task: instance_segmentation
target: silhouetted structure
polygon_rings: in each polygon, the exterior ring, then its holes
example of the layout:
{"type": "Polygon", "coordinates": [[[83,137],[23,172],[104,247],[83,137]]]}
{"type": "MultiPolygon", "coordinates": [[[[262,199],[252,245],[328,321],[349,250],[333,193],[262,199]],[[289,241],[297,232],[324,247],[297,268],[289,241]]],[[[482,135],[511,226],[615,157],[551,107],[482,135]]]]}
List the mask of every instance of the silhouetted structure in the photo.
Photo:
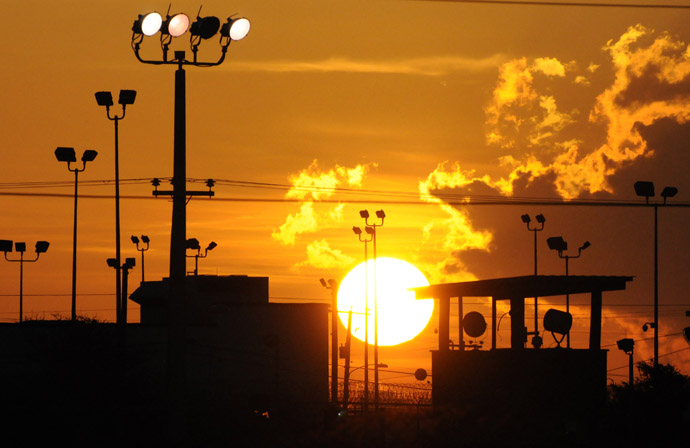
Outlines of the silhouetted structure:
{"type": "MultiPolygon", "coordinates": [[[[632,277],[586,276],[524,276],[518,277],[432,285],[415,289],[418,298],[436,298],[439,303],[439,348],[432,352],[433,390],[433,404],[436,409],[460,408],[518,426],[522,431],[536,431],[537,420],[541,429],[548,425],[571,426],[581,428],[591,422],[603,407],[606,396],[606,365],[607,351],[601,349],[601,325],[602,291],[623,290],[632,277]],[[589,347],[585,349],[567,349],[559,347],[551,349],[526,349],[527,331],[525,324],[525,298],[588,293],[591,298],[589,347]],[[469,322],[463,310],[463,300],[467,297],[491,297],[491,350],[478,350],[476,345],[466,345],[463,334],[469,322]],[[509,348],[497,348],[497,301],[510,301],[511,333],[509,348]],[[459,317],[457,343],[451,341],[449,332],[450,298],[457,296],[459,317]]],[[[546,312],[544,330],[567,335],[573,318],[566,313],[550,310],[546,312]]]]}

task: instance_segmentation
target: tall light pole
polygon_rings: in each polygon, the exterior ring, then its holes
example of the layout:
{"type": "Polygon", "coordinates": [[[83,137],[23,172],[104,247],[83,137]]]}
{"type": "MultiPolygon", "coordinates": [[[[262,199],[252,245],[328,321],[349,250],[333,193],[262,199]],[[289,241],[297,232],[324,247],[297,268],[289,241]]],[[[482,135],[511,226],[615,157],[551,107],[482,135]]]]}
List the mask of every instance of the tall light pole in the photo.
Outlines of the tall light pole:
{"type": "MultiPolygon", "coordinates": [[[[559,257],[565,260],[565,272],[566,278],[569,274],[569,259],[579,258],[583,250],[587,249],[591,245],[589,241],[586,241],[583,245],[578,248],[578,253],[576,256],[564,254],[562,253],[568,249],[567,244],[560,235],[556,237],[551,237],[546,240],[549,248],[557,251],[559,257]]],[[[569,294],[566,294],[566,312],[570,313],[569,302],[569,294]]],[[[567,340],[567,348],[570,348],[570,332],[568,332],[566,336],[567,340]]]]}
{"type": "Polygon", "coordinates": [[[119,269],[123,272],[122,279],[122,300],[118,307],[119,311],[117,318],[117,323],[124,327],[127,322],[127,310],[128,288],[128,279],[129,271],[135,266],[136,262],[135,258],[126,258],[125,263],[118,266],[116,257],[107,259],[107,265],[113,268],[119,269]]]}
{"type": "Polygon", "coordinates": [[[666,205],[667,198],[674,197],[679,190],[675,187],[665,187],[662,191],[661,195],[663,199],[663,203],[650,203],[649,198],[655,196],[654,187],[654,183],[647,181],[638,181],[633,185],[637,196],[645,197],[646,204],[653,206],[654,212],[654,312],[654,360],[653,365],[655,369],[658,367],[658,332],[659,328],[658,315],[658,228],[658,207],[661,205],[666,205]]]}
{"type": "Polygon", "coordinates": [[[365,379],[364,402],[364,412],[368,411],[369,397],[369,392],[368,387],[369,383],[368,368],[368,349],[369,345],[368,334],[368,318],[369,314],[368,301],[368,243],[373,240],[373,229],[367,227],[365,230],[367,234],[372,235],[372,237],[367,239],[362,237],[363,233],[360,227],[353,226],[353,231],[358,237],[359,241],[364,243],[365,251],[364,279],[365,303],[364,309],[365,325],[364,352],[365,379]]]}
{"type": "Polygon", "coordinates": [[[139,242],[140,242],[138,237],[134,235],[131,236],[131,241],[136,245],[136,249],[141,253],[141,283],[145,282],[144,257],[144,252],[148,250],[150,241],[149,237],[145,235],[141,235],[141,240],[146,246],[139,249],[139,242]]]}
{"type": "Polygon", "coordinates": [[[210,67],[220,65],[224,60],[231,41],[241,40],[249,33],[250,23],[246,18],[228,18],[221,28],[219,19],[213,16],[205,17],[197,16],[196,21],[190,26],[189,16],[182,14],[167,15],[164,22],[160,14],[154,13],[140,15],[133,24],[131,45],[137,60],[143,63],[155,65],[172,65],[178,67],[175,72],[173,192],[154,191],[154,195],[160,194],[171,195],[173,204],[171,229],[168,322],[169,339],[167,365],[167,389],[168,395],[175,409],[171,409],[171,414],[175,419],[182,410],[179,394],[184,382],[185,359],[184,340],[185,325],[184,320],[186,264],[186,208],[187,196],[201,195],[212,196],[213,192],[194,192],[186,190],[186,89],[185,66],[210,67]],[[217,61],[205,62],[198,60],[198,49],[201,42],[210,38],[218,33],[220,27],[221,56],[217,61]],[[141,44],[145,36],[152,36],[160,32],[160,42],[163,58],[156,60],[144,59],[140,53],[141,44]],[[168,50],[172,39],[184,35],[189,29],[193,60],[187,60],[184,51],[175,51],[173,59],[168,61],[168,50]]]}
{"type": "Polygon", "coordinates": [[[375,380],[374,400],[375,404],[375,411],[378,412],[379,400],[379,372],[378,367],[379,363],[378,358],[378,321],[377,298],[377,272],[376,268],[377,264],[376,242],[377,238],[376,228],[384,226],[385,212],[381,210],[376,211],[376,216],[381,220],[379,224],[368,222],[369,216],[368,210],[361,210],[359,216],[365,220],[366,228],[367,232],[372,235],[373,245],[374,271],[374,348],[375,380]]]}
{"type": "Polygon", "coordinates": [[[338,320],[337,301],[338,283],[333,279],[326,280],[321,277],[320,282],[323,287],[331,291],[331,312],[332,316],[331,323],[332,330],[331,345],[331,401],[334,405],[337,404],[338,380],[338,320]]]}
{"type": "Polygon", "coordinates": [[[76,163],[76,156],[74,148],[68,147],[58,147],[55,151],[55,155],[58,161],[67,163],[67,167],[70,172],[74,172],[75,176],[74,203],[73,247],[72,272],[72,291],[71,318],[72,322],[76,320],[76,275],[77,253],[77,214],[78,192],[78,174],[85,170],[86,163],[94,160],[98,153],[94,150],[85,150],[81,158],[82,164],[82,169],[71,168],[71,163],[76,163]]]}
{"type": "MultiPolygon", "coordinates": [[[[541,214],[536,215],[535,219],[540,225],[540,227],[530,227],[531,218],[530,218],[529,214],[523,214],[521,217],[522,222],[526,224],[528,230],[533,232],[534,236],[534,276],[537,277],[537,252],[537,232],[544,230],[545,217],[541,214]]],[[[532,339],[532,345],[536,348],[540,348],[542,344],[542,339],[539,335],[538,322],[538,297],[534,297],[534,314],[535,326],[534,335],[532,339]]]]}
{"type": "Polygon", "coordinates": [[[36,258],[28,260],[24,258],[24,253],[26,250],[26,243],[22,242],[18,242],[14,243],[15,250],[20,253],[20,259],[10,259],[7,257],[7,253],[12,251],[13,242],[10,240],[0,240],[0,251],[4,251],[4,256],[7,261],[20,263],[20,282],[19,305],[19,322],[23,322],[23,266],[24,262],[36,262],[41,254],[46,252],[49,246],[48,241],[38,241],[35,246],[36,258]]]}
{"type": "MultiPolygon", "coordinates": [[[[114,121],[115,139],[115,242],[117,266],[116,269],[116,302],[122,304],[126,303],[126,296],[122,296],[121,285],[121,268],[120,264],[121,260],[120,227],[120,215],[119,172],[119,151],[118,126],[119,120],[124,119],[126,112],[126,105],[130,105],[134,103],[136,96],[136,91],[132,90],[120,90],[119,99],[118,103],[122,106],[122,115],[111,115],[110,108],[113,104],[113,99],[110,91],[104,91],[96,92],[95,95],[98,105],[106,107],[107,116],[109,120],[114,121]]],[[[116,310],[116,316],[121,315],[120,310],[116,310]]]]}

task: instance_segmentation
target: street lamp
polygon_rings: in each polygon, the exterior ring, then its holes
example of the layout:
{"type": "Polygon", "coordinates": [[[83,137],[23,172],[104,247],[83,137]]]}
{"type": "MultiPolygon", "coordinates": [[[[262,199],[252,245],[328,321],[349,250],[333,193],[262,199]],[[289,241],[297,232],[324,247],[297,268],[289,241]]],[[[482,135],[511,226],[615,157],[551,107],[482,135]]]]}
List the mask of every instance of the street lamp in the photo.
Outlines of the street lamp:
{"type": "Polygon", "coordinates": [[[23,262],[36,262],[41,254],[46,252],[49,246],[49,242],[45,241],[38,241],[35,245],[36,258],[31,260],[24,260],[24,253],[26,250],[26,243],[22,242],[18,242],[14,243],[15,250],[20,253],[20,259],[9,259],[7,255],[8,252],[12,252],[13,240],[0,240],[0,251],[4,251],[4,256],[7,261],[20,263],[20,283],[19,306],[19,322],[23,322],[23,262]]]}
{"type": "MultiPolygon", "coordinates": [[[[522,222],[526,224],[528,230],[534,232],[534,275],[537,276],[537,232],[544,230],[545,217],[541,214],[536,215],[535,219],[540,225],[540,227],[530,227],[531,218],[530,218],[529,214],[523,214],[521,217],[522,222]]],[[[540,348],[542,344],[542,339],[539,335],[538,322],[538,297],[534,297],[534,304],[535,326],[534,335],[532,339],[532,345],[536,348],[540,348]]]]}
{"type": "MultiPolygon", "coordinates": [[[[364,281],[365,299],[364,315],[365,319],[364,357],[365,361],[364,366],[368,366],[368,344],[369,346],[368,337],[368,315],[369,317],[368,301],[368,243],[373,240],[373,230],[367,226],[365,229],[366,233],[372,237],[370,238],[362,237],[363,233],[360,227],[353,226],[352,230],[358,237],[359,241],[364,243],[365,249],[364,281]]],[[[364,410],[368,411],[369,396],[368,389],[368,369],[366,367],[365,372],[364,410]]]]}
{"type": "Polygon", "coordinates": [[[122,279],[122,293],[121,302],[117,304],[118,315],[116,316],[117,324],[126,325],[127,321],[127,310],[128,288],[128,279],[129,271],[136,265],[136,259],[132,257],[133,258],[126,258],[125,263],[119,266],[116,258],[110,258],[106,260],[108,265],[113,268],[121,270],[123,272],[122,279]]]}
{"type": "Polygon", "coordinates": [[[198,274],[198,258],[206,258],[208,255],[208,251],[213,250],[218,245],[212,241],[205,249],[204,255],[201,255],[201,248],[199,242],[196,238],[191,238],[187,240],[186,247],[188,249],[195,250],[198,252],[193,255],[186,255],[186,257],[195,258],[195,268],[193,272],[196,277],[198,274]]]}
{"type": "Polygon", "coordinates": [[[332,318],[331,325],[332,329],[331,348],[331,360],[332,364],[331,375],[331,400],[333,404],[337,404],[338,380],[338,324],[337,301],[338,284],[335,279],[330,279],[327,281],[321,277],[320,282],[322,286],[331,291],[331,310],[332,318]]]}
{"type": "Polygon", "coordinates": [[[630,338],[625,338],[617,341],[617,347],[626,354],[629,355],[629,386],[632,387],[634,382],[633,367],[634,363],[633,362],[633,356],[634,340],[630,338]]]}
{"type": "MultiPolygon", "coordinates": [[[[566,278],[569,274],[569,259],[580,258],[582,251],[590,247],[591,243],[588,241],[578,248],[578,255],[565,255],[562,253],[568,250],[567,243],[561,236],[547,238],[548,247],[553,250],[557,251],[559,258],[565,259],[565,272],[566,278]]],[[[569,304],[569,292],[566,296],[566,312],[570,313],[569,304]]],[[[567,348],[570,348],[570,335],[568,332],[567,337],[567,348]]]]}
{"type": "Polygon", "coordinates": [[[374,342],[375,386],[374,395],[375,411],[378,411],[379,399],[378,346],[378,323],[377,300],[377,274],[376,265],[377,261],[376,244],[376,227],[382,227],[386,216],[383,210],[376,211],[376,216],[381,220],[379,224],[367,222],[370,216],[368,210],[361,210],[359,216],[365,220],[367,234],[371,234],[373,243],[374,273],[374,342]]]}
{"type": "Polygon", "coordinates": [[[141,278],[141,283],[145,282],[144,271],[144,252],[148,250],[150,241],[149,237],[145,235],[141,235],[141,240],[146,246],[139,249],[139,245],[140,239],[136,236],[132,235],[131,240],[136,246],[137,250],[141,252],[141,267],[142,271],[141,278]]]}
{"type": "Polygon", "coordinates": [[[67,162],[68,171],[74,172],[75,176],[74,205],[73,245],[72,276],[72,293],[71,316],[72,321],[76,321],[76,270],[77,248],[77,210],[78,188],[78,174],[85,170],[86,163],[94,160],[98,153],[94,150],[85,150],[81,158],[82,164],[82,169],[71,168],[71,163],[76,163],[76,156],[74,148],[68,147],[58,147],[55,151],[56,159],[60,162],[67,162]]]}
{"type": "MultiPolygon", "coordinates": [[[[124,119],[126,112],[126,106],[134,103],[136,96],[136,91],[132,90],[120,90],[118,102],[122,107],[122,114],[118,116],[115,114],[111,115],[110,107],[114,105],[111,91],[100,91],[95,93],[95,97],[98,105],[106,108],[106,113],[109,120],[114,121],[115,137],[115,239],[117,267],[115,268],[116,274],[116,295],[120,303],[126,303],[126,297],[122,297],[121,286],[121,269],[120,264],[121,260],[120,237],[120,215],[119,170],[119,151],[118,124],[121,119],[124,119]]],[[[121,315],[118,309],[115,315],[121,315]]]]}
{"type": "Polygon", "coordinates": [[[637,196],[644,197],[647,205],[653,206],[654,212],[654,328],[654,368],[658,368],[658,330],[659,326],[658,319],[658,207],[661,205],[666,205],[667,199],[675,196],[679,190],[675,187],[665,187],[662,191],[661,195],[663,199],[662,203],[650,203],[649,198],[655,196],[654,183],[647,181],[638,181],[633,185],[637,196]]]}

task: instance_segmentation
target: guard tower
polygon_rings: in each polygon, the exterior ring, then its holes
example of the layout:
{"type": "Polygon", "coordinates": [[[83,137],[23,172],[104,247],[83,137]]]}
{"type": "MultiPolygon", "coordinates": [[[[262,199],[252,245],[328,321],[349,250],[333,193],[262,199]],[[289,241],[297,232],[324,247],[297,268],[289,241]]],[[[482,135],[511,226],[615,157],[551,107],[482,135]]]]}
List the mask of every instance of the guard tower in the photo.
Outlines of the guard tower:
{"type": "MultiPolygon", "coordinates": [[[[531,415],[561,421],[580,421],[596,414],[606,398],[606,365],[607,351],[601,349],[602,292],[623,290],[632,277],[614,276],[544,276],[538,275],[430,285],[414,289],[418,299],[435,298],[439,304],[438,349],[432,351],[432,399],[435,408],[462,408],[488,412],[488,417],[497,416],[521,421],[531,415]],[[590,294],[590,327],[588,348],[562,348],[559,341],[557,348],[526,348],[528,332],[525,323],[525,298],[557,296],[568,294],[590,294]],[[487,298],[491,305],[490,349],[480,350],[478,344],[465,343],[465,334],[475,338],[482,335],[488,326],[482,316],[475,312],[464,314],[464,298],[487,298]],[[497,347],[497,301],[508,301],[510,309],[510,347],[497,347]],[[450,310],[451,298],[458,298],[458,327],[457,344],[450,339],[450,310]]],[[[570,314],[553,309],[545,313],[544,330],[563,337],[569,333],[573,318],[570,314]]]]}

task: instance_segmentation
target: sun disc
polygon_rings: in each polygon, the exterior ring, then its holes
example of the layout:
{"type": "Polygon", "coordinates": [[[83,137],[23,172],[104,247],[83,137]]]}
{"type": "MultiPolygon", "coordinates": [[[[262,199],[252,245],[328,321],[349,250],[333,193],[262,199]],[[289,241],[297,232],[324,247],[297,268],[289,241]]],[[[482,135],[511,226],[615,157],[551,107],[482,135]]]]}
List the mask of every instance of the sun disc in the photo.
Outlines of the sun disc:
{"type": "Polygon", "coordinates": [[[434,299],[416,300],[415,295],[409,288],[428,285],[429,283],[422,273],[413,265],[405,261],[393,258],[383,257],[377,259],[375,264],[373,258],[366,263],[361,263],[350,271],[341,282],[338,294],[338,313],[343,324],[347,327],[348,311],[353,310],[351,332],[357,338],[373,345],[378,332],[378,345],[396,345],[413,339],[426,327],[433,311],[434,299]],[[365,295],[365,283],[367,286],[365,295]]]}

